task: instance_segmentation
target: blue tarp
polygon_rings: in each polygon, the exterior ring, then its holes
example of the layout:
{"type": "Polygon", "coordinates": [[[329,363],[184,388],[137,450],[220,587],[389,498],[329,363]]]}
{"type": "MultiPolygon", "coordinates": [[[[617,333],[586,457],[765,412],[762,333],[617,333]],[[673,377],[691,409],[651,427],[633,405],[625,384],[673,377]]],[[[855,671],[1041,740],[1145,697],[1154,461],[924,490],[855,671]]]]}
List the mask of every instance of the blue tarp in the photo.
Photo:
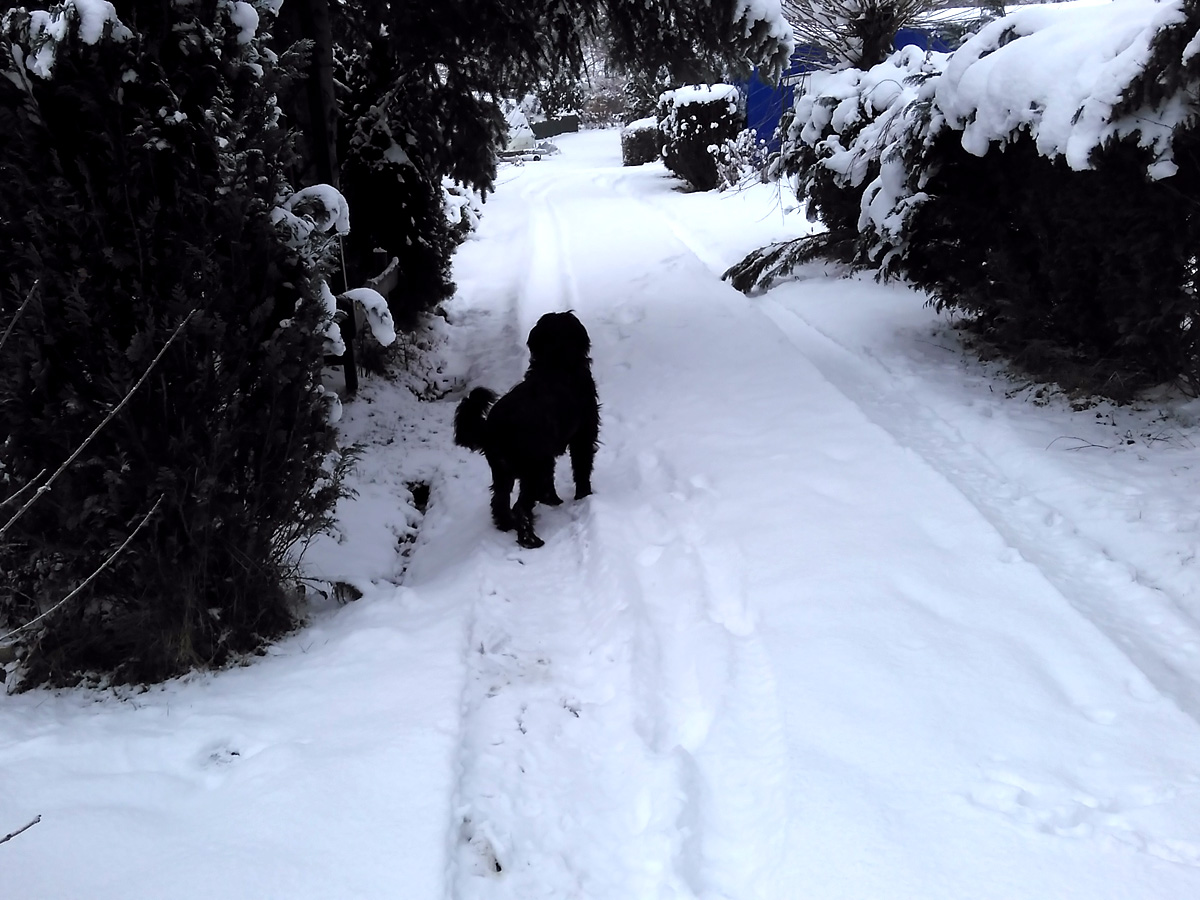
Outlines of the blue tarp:
{"type": "MultiPolygon", "coordinates": [[[[780,150],[780,138],[776,133],[783,115],[793,104],[795,87],[807,74],[827,67],[831,61],[820,49],[810,46],[799,46],[793,53],[788,70],[784,73],[778,86],[767,85],[759,78],[757,70],[748,81],[738,84],[746,99],[747,126],[755,131],[760,140],[765,140],[772,152],[780,150]]],[[[910,45],[939,52],[949,52],[949,47],[939,35],[916,29],[900,29],[893,42],[896,49],[910,45]]]]}

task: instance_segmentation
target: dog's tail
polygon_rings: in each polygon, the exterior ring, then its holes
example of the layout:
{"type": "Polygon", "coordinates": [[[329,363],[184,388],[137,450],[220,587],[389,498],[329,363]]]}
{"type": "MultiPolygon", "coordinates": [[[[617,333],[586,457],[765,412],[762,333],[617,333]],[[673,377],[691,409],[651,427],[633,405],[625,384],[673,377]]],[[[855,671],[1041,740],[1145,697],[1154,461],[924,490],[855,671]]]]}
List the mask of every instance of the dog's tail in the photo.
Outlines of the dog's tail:
{"type": "Polygon", "coordinates": [[[484,424],[489,410],[497,398],[494,392],[485,388],[475,388],[460,403],[454,416],[454,435],[455,443],[470,450],[482,451],[484,444],[484,424]]]}

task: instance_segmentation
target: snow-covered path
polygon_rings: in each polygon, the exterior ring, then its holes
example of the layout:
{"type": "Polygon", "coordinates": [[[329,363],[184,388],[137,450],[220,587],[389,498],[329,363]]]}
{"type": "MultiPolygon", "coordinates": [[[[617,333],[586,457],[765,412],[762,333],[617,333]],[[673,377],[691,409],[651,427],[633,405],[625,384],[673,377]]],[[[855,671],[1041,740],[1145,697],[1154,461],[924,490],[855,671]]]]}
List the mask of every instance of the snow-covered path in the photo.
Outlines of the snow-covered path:
{"type": "Polygon", "coordinates": [[[1064,900],[1190,900],[1200,896],[1200,602],[1196,566],[1200,480],[1195,422],[1124,409],[1039,405],[957,351],[953,335],[906,289],[819,275],[747,299],[719,281],[719,273],[748,250],[802,227],[772,211],[768,191],[684,196],[659,165],[622,169],[615,132],[562,137],[563,155],[505,170],[477,237],[460,250],[446,359],[453,392],[442,402],[417,404],[388,382],[369,382],[345,415],[346,436],[365,445],[356,498],[345,503],[339,535],[309,552],[313,575],[356,583],[364,597],[316,616],[311,626],[250,667],[170,685],[123,701],[77,693],[0,696],[0,835],[42,813],[43,822],[0,848],[0,898],[401,897],[414,900],[1064,900]],[[592,498],[536,511],[544,548],[528,552],[490,526],[485,461],[450,445],[448,420],[465,386],[509,387],[524,370],[523,338],[541,313],[570,307],[589,327],[604,418],[592,498]],[[402,579],[396,539],[408,536],[406,481],[431,481],[430,507],[402,579]]]}
{"type": "MultiPolygon", "coordinates": [[[[464,708],[466,741],[457,807],[477,839],[465,845],[500,865],[488,876],[472,854],[455,871],[452,894],[461,897],[1185,897],[1200,891],[1200,741],[1196,622],[1131,577],[1128,568],[996,464],[879,357],[857,356],[807,318],[802,287],[747,301],[714,277],[744,249],[705,220],[694,227],[657,169],[621,170],[602,135],[569,142],[568,155],[517,171],[495,201],[480,246],[465,249],[462,313],[472,317],[472,345],[513,347],[542,312],[573,307],[592,330],[606,425],[596,495],[584,504],[541,513],[549,543],[545,556],[517,552],[501,534],[484,538],[496,556],[478,595],[464,708]]],[[[517,354],[506,369],[490,357],[472,379],[507,385],[520,374],[517,354]]],[[[487,520],[478,474],[464,496],[463,517],[487,520]]],[[[858,283],[857,292],[894,299],[904,292],[858,283]]],[[[852,303],[847,282],[817,282],[852,303]]]]}

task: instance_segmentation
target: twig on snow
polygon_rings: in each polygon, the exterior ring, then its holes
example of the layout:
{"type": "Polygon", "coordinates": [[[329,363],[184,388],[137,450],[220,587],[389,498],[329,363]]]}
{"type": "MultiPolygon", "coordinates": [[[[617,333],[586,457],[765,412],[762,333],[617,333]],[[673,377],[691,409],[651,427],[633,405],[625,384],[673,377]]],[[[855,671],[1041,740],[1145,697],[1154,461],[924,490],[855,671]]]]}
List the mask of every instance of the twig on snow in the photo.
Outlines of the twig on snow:
{"type": "Polygon", "coordinates": [[[38,815],[31,821],[22,827],[13,832],[6,835],[0,839],[0,845],[11,840],[40,822],[42,817],[38,815]]]}

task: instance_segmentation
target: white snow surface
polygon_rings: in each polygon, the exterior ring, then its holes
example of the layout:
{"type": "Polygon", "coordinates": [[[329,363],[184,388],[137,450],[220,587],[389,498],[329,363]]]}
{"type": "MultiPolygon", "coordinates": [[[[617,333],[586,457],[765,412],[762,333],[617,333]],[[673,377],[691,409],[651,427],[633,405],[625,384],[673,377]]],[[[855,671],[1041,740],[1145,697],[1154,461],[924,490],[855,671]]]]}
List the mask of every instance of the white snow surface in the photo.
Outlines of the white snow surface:
{"type": "Polygon", "coordinates": [[[1140,143],[1154,149],[1158,157],[1149,174],[1155,178],[1169,177],[1176,171],[1170,144],[1172,128],[1195,113],[1194,101],[1175,96],[1159,109],[1138,110],[1135,115],[1117,119],[1112,111],[1122,92],[1147,65],[1152,37],[1162,28],[1185,20],[1181,0],[1116,0],[1101,6],[1024,6],[985,26],[952,55],[937,89],[937,101],[952,128],[962,131],[962,144],[967,151],[982,157],[993,143],[1005,143],[1022,130],[1030,132],[1043,156],[1063,157],[1074,170],[1088,169],[1090,153],[1111,136],[1137,135],[1140,143]]]}
{"type": "Polygon", "coordinates": [[[635,120],[624,126],[623,131],[628,132],[652,131],[659,129],[659,123],[656,117],[650,116],[635,120]]]}
{"type": "MultiPolygon", "coordinates": [[[[687,195],[659,164],[623,168],[616,130],[560,136],[561,155],[505,169],[478,231],[456,257],[457,296],[424,334],[400,339],[425,381],[370,379],[344,409],[343,438],[364,450],[335,534],[313,543],[304,559],[314,599],[307,626],[246,666],[141,691],[41,691],[0,697],[0,835],[42,820],[0,847],[0,898],[379,898],[482,900],[835,900],[1193,900],[1200,895],[1200,590],[1197,578],[1200,472],[1196,402],[1074,408],[1053,393],[1010,381],[962,351],[954,330],[911,291],[812,267],[760,298],[742,297],[718,276],[750,249],[806,230],[802,216],[784,216],[772,188],[687,195]],[[451,444],[452,411],[469,386],[507,389],[524,371],[524,336],[542,313],[573,308],[590,331],[604,421],[591,498],[536,510],[545,548],[527,552],[489,522],[486,462],[451,444]],[[352,583],[363,595],[351,603],[319,602],[319,587],[352,583]],[[427,514],[416,513],[410,483],[431,484],[427,514]]],[[[571,497],[569,466],[562,464],[558,493],[571,497]]]]}
{"type": "Polygon", "coordinates": [[[659,102],[676,108],[696,103],[710,103],[722,100],[728,101],[733,109],[740,103],[740,95],[737,87],[729,84],[698,84],[684,86],[663,92],[659,98],[659,102]]]}

